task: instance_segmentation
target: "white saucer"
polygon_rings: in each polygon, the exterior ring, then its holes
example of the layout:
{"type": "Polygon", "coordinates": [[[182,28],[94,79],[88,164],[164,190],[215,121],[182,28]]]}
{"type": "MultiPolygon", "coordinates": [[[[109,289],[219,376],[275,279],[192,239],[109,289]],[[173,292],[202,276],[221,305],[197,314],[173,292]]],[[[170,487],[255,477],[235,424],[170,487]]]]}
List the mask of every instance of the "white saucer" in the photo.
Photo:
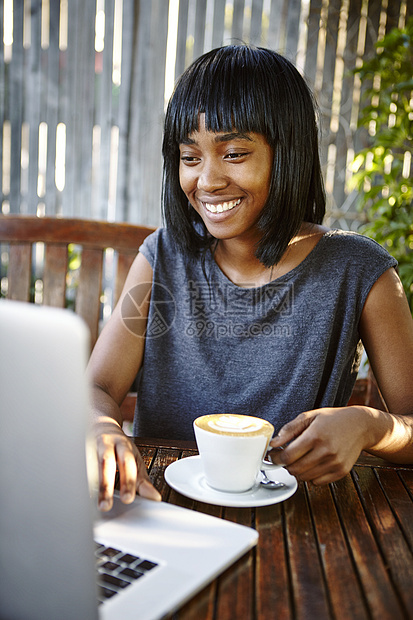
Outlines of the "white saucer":
{"type": "Polygon", "coordinates": [[[249,491],[241,493],[228,493],[215,490],[206,483],[203,472],[200,456],[192,456],[172,462],[165,470],[165,481],[175,490],[192,499],[216,505],[232,507],[255,507],[273,504],[286,500],[295,493],[297,486],[297,480],[283,468],[266,471],[268,477],[282,482],[287,486],[280,489],[268,489],[261,485],[257,485],[249,491]]]}

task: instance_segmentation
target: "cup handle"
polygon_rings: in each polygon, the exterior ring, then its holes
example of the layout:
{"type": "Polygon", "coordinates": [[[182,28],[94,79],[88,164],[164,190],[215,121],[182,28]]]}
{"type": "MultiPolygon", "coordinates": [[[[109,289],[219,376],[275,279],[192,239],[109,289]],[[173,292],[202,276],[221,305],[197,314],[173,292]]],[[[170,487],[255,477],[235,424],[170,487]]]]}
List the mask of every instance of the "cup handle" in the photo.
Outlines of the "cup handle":
{"type": "Polygon", "coordinates": [[[274,462],[266,461],[264,458],[262,461],[261,469],[266,470],[277,469],[281,468],[281,465],[273,463],[274,462]]]}

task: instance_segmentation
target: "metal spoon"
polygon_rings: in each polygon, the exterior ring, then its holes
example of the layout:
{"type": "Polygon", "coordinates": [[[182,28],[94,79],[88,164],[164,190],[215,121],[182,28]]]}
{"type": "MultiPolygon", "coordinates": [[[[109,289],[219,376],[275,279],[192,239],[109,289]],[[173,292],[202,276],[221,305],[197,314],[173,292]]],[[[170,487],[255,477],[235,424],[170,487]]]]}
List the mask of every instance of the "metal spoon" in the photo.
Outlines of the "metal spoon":
{"type": "Polygon", "coordinates": [[[278,489],[282,488],[286,486],[284,483],[276,481],[270,480],[266,474],[265,470],[261,470],[262,478],[260,482],[260,484],[267,488],[272,489],[278,489]]]}

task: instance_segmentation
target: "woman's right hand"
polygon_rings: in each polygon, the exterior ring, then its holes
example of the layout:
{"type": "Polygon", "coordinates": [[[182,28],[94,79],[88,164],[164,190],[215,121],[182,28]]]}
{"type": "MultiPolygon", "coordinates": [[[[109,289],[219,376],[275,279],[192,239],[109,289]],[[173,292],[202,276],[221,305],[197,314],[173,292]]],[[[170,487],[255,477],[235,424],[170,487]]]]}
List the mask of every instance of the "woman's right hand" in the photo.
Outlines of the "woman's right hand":
{"type": "Polygon", "coordinates": [[[99,484],[98,505],[100,510],[107,511],[112,508],[116,473],[118,468],[120,484],[120,500],[127,504],[134,500],[136,494],[149,499],[157,501],[161,501],[161,496],[149,480],[145,465],[137,448],[124,433],[115,420],[109,420],[105,422],[100,422],[95,425],[95,433],[97,449],[99,476],[99,484]]]}

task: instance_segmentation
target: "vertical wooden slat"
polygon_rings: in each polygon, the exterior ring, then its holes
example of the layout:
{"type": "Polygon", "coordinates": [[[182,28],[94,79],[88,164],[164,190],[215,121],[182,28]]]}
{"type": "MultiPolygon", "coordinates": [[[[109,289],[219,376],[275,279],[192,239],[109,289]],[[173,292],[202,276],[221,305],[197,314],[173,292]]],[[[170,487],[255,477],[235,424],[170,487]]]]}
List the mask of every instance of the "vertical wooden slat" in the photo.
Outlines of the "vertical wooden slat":
{"type": "Polygon", "coordinates": [[[118,124],[119,130],[118,164],[117,175],[117,192],[116,197],[117,205],[115,217],[116,221],[128,221],[128,206],[125,189],[128,174],[134,167],[128,156],[128,135],[129,113],[131,90],[131,84],[133,65],[132,66],[133,55],[134,37],[137,30],[137,17],[135,7],[135,3],[129,2],[123,2],[122,29],[122,52],[121,75],[121,84],[119,90],[118,124]]]}
{"type": "Polygon", "coordinates": [[[317,53],[320,27],[320,23],[322,0],[311,0],[307,25],[308,29],[307,40],[307,46],[304,70],[304,74],[311,88],[314,88],[317,64],[317,53]]]}
{"type": "Polygon", "coordinates": [[[43,279],[43,304],[56,307],[65,308],[66,279],[68,256],[67,245],[60,245],[48,244],[45,248],[45,257],[43,279]]]}
{"type": "Polygon", "coordinates": [[[82,107],[77,111],[75,82],[76,78],[76,70],[77,64],[81,61],[77,57],[79,47],[77,42],[78,32],[77,24],[78,18],[78,5],[80,0],[73,0],[68,11],[68,18],[67,31],[68,45],[67,49],[60,52],[61,74],[59,93],[59,120],[66,126],[66,149],[65,186],[62,195],[62,209],[65,216],[73,216],[75,207],[75,185],[80,182],[75,176],[75,158],[79,156],[76,152],[75,147],[75,120],[77,115],[82,113],[82,107]]]}
{"type": "Polygon", "coordinates": [[[392,0],[388,2],[386,12],[387,17],[386,22],[386,28],[385,30],[387,34],[391,29],[398,27],[400,11],[400,7],[401,3],[400,0],[392,0]]]}
{"type": "MultiPolygon", "coordinates": [[[[369,2],[368,7],[368,13],[367,17],[368,21],[368,26],[366,30],[366,34],[364,47],[363,60],[371,58],[375,52],[374,51],[374,43],[376,42],[378,33],[381,8],[381,2],[369,2]]],[[[368,146],[370,140],[366,128],[361,128],[356,131],[354,138],[354,147],[356,152],[368,146]]],[[[362,83],[360,97],[360,108],[368,103],[363,98],[363,94],[366,88],[365,84],[362,83]]]]}
{"type": "Polygon", "coordinates": [[[188,18],[189,0],[180,0],[179,5],[178,25],[177,42],[176,54],[175,73],[175,79],[181,75],[185,69],[186,49],[187,36],[188,18]]]}
{"type": "Polygon", "coordinates": [[[28,204],[28,213],[36,215],[38,200],[37,192],[38,174],[39,127],[40,119],[40,115],[41,85],[40,81],[41,69],[40,61],[41,47],[41,0],[32,0],[31,5],[31,32],[30,30],[31,43],[30,47],[26,52],[27,71],[25,89],[25,119],[29,127],[29,157],[28,190],[27,200],[28,204]]]}
{"type": "Polygon", "coordinates": [[[271,0],[270,12],[269,19],[269,25],[267,39],[266,44],[269,48],[274,50],[281,53],[280,40],[280,31],[282,26],[282,22],[283,8],[286,0],[271,0]]]}
{"type": "MultiPolygon", "coordinates": [[[[346,195],[346,170],[349,150],[354,153],[353,140],[354,131],[351,126],[352,100],[354,89],[354,77],[351,70],[356,66],[358,37],[362,4],[362,0],[350,0],[347,23],[347,34],[346,43],[343,55],[343,77],[341,85],[341,95],[339,119],[339,125],[336,140],[337,149],[335,171],[334,196],[335,207],[341,210],[342,214],[346,219],[348,227],[352,229],[357,229],[358,225],[355,203],[355,195],[346,195]]],[[[333,221],[329,225],[336,226],[337,222],[333,221]]]]}
{"type": "Polygon", "coordinates": [[[206,0],[196,0],[195,26],[194,47],[194,59],[198,57],[203,54],[204,50],[205,31],[206,17],[206,0]]]}
{"type": "Polygon", "coordinates": [[[214,7],[213,23],[212,44],[213,49],[222,45],[223,43],[225,23],[225,0],[215,0],[214,7]]]}
{"type": "Polygon", "coordinates": [[[325,49],[324,53],[323,72],[323,76],[321,89],[318,94],[321,110],[321,120],[322,134],[321,147],[320,151],[322,164],[326,165],[327,161],[328,148],[334,137],[329,130],[331,118],[331,109],[335,68],[335,53],[337,46],[337,39],[341,0],[330,0],[328,10],[326,34],[328,45],[325,49]],[[331,48],[334,53],[330,53],[331,48]]]}
{"type": "Polygon", "coordinates": [[[95,59],[94,45],[95,37],[95,3],[81,0],[74,0],[69,6],[69,19],[68,48],[65,57],[66,64],[65,87],[65,96],[63,101],[65,120],[67,127],[66,135],[67,141],[66,174],[66,181],[65,190],[62,197],[64,213],[68,215],[77,215],[90,218],[91,192],[92,153],[92,135],[93,131],[95,59]]]}
{"type": "Polygon", "coordinates": [[[47,158],[46,181],[46,194],[44,198],[46,209],[46,214],[51,215],[55,215],[57,211],[57,194],[55,180],[56,140],[56,134],[58,119],[58,113],[59,65],[59,34],[60,2],[51,2],[49,6],[50,17],[49,36],[49,46],[44,55],[46,63],[46,69],[44,93],[45,95],[44,120],[47,124],[48,131],[47,136],[47,158]]]}
{"type": "Polygon", "coordinates": [[[241,43],[243,40],[243,34],[244,12],[244,7],[245,3],[244,0],[239,0],[236,2],[234,2],[233,11],[232,32],[231,30],[232,40],[234,44],[241,43]]]}
{"type": "Polygon", "coordinates": [[[301,0],[290,0],[288,4],[287,22],[285,52],[287,57],[294,62],[296,57],[298,42],[300,20],[301,0]]]}
{"type": "MultiPolygon", "coordinates": [[[[0,197],[0,214],[2,209],[3,193],[3,139],[2,141],[3,133],[3,129],[5,117],[5,107],[6,85],[6,69],[4,57],[4,45],[0,45],[0,197]]],[[[3,32],[4,26],[4,11],[0,11],[0,32],[3,32]]]]}
{"type": "Polygon", "coordinates": [[[9,69],[9,96],[10,98],[8,107],[11,126],[10,180],[10,211],[17,214],[20,210],[21,152],[21,136],[23,104],[23,92],[22,88],[23,80],[23,3],[15,3],[13,14],[13,39],[12,58],[9,69]]]}
{"type": "Polygon", "coordinates": [[[89,327],[91,335],[91,348],[95,344],[98,334],[100,307],[100,299],[102,279],[103,250],[92,249],[84,248],[82,252],[80,272],[79,275],[79,283],[76,298],[75,310],[77,314],[83,318],[89,327]]]}
{"type": "Polygon", "coordinates": [[[261,45],[263,44],[261,35],[262,31],[262,20],[263,4],[263,0],[252,0],[251,11],[251,21],[249,42],[254,45],[261,45]]]}
{"type": "Polygon", "coordinates": [[[82,215],[82,217],[90,217],[91,193],[92,149],[93,116],[94,108],[95,52],[94,48],[95,34],[95,2],[81,2],[78,7],[78,22],[79,34],[78,43],[80,47],[79,52],[79,58],[80,62],[77,66],[76,97],[76,110],[82,110],[82,114],[75,115],[75,179],[74,214],[82,215]]]}
{"type": "Polygon", "coordinates": [[[164,64],[166,53],[166,40],[168,13],[164,2],[157,0],[150,3],[151,13],[148,15],[148,3],[141,3],[139,17],[139,29],[136,49],[134,51],[134,62],[136,66],[133,76],[131,97],[134,113],[131,117],[129,140],[130,149],[129,154],[134,167],[128,180],[129,211],[131,220],[144,224],[153,221],[154,215],[160,211],[162,170],[161,151],[164,110],[164,83],[165,77],[164,64]]]}
{"type": "Polygon", "coordinates": [[[31,258],[32,247],[30,243],[11,243],[9,251],[8,282],[8,299],[28,302],[30,298],[31,266],[32,263],[31,258]]]}
{"type": "Polygon", "coordinates": [[[100,141],[99,164],[98,170],[94,170],[92,192],[92,204],[94,208],[91,216],[102,220],[108,219],[108,203],[111,135],[112,119],[112,85],[114,17],[114,0],[106,0],[105,5],[105,45],[103,51],[99,53],[101,58],[99,71],[95,77],[97,94],[95,104],[95,123],[100,129],[100,141]]]}

